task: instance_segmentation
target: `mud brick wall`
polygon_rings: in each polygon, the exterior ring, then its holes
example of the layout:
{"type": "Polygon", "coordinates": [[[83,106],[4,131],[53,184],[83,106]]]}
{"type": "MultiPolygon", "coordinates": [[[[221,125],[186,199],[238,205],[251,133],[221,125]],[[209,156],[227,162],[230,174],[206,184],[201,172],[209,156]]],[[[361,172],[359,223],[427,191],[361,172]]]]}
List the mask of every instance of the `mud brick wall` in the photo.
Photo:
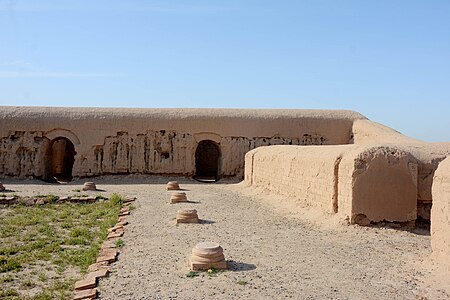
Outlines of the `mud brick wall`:
{"type": "Polygon", "coordinates": [[[353,145],[307,147],[283,146],[261,147],[249,152],[246,156],[245,164],[245,180],[247,184],[289,197],[291,201],[299,201],[301,206],[311,206],[320,208],[327,212],[338,212],[352,223],[367,224],[371,222],[388,221],[406,222],[415,220],[417,213],[417,164],[415,159],[408,153],[392,147],[374,146],[369,147],[353,145]]]}
{"type": "Polygon", "coordinates": [[[350,223],[363,224],[382,221],[397,222],[409,222],[417,219],[417,161],[411,154],[393,146],[355,146],[352,150],[345,153],[339,165],[338,180],[338,197],[339,213],[349,219],[350,223]]]}
{"type": "Polygon", "coordinates": [[[431,224],[431,244],[433,251],[433,255],[444,263],[448,264],[450,272],[450,157],[440,163],[436,172],[435,172],[432,190],[433,200],[431,224]]]}
{"type": "Polygon", "coordinates": [[[432,194],[431,192],[434,174],[440,162],[450,154],[450,143],[446,142],[440,143],[425,143],[405,136],[391,128],[381,124],[365,119],[358,119],[353,122],[352,133],[353,131],[353,143],[361,145],[366,144],[392,146],[396,148],[409,153],[414,156],[418,163],[417,190],[417,202],[418,216],[425,220],[430,220],[430,213],[432,202],[432,194]]]}
{"type": "Polygon", "coordinates": [[[44,172],[44,160],[49,143],[48,139],[44,137],[42,132],[32,131],[28,132],[22,131],[12,131],[6,136],[0,139],[0,173],[9,176],[27,177],[30,176],[43,176],[44,172]]]}
{"type": "Polygon", "coordinates": [[[246,155],[245,168],[245,180],[247,184],[259,187],[289,197],[291,201],[299,201],[301,206],[308,206],[319,207],[328,212],[337,212],[337,178],[338,166],[344,151],[350,146],[310,146],[300,147],[278,146],[257,148],[246,155]]]}
{"type": "Polygon", "coordinates": [[[195,155],[198,144],[204,140],[213,141],[220,150],[218,177],[243,177],[244,159],[245,153],[260,146],[277,145],[318,145],[347,144],[351,138],[351,128],[354,118],[365,118],[356,112],[346,111],[284,110],[183,109],[120,109],[98,108],[14,107],[0,107],[0,176],[34,177],[52,180],[56,173],[68,178],[114,174],[131,174],[136,173],[193,176],[196,171],[195,155]]]}

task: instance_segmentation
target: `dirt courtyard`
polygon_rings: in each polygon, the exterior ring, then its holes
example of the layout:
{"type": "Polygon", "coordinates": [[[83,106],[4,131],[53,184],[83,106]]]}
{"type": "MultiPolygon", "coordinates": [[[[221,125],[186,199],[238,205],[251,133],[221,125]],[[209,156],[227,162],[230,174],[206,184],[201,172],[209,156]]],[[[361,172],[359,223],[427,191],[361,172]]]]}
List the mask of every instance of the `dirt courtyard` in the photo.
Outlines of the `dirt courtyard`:
{"type": "Polygon", "coordinates": [[[336,216],[326,214],[301,205],[296,201],[246,187],[235,181],[222,180],[214,184],[200,183],[190,179],[130,175],[101,177],[88,180],[76,180],[66,185],[52,185],[33,180],[3,180],[4,185],[22,196],[46,193],[61,195],[70,195],[86,181],[93,181],[108,195],[115,192],[125,196],[138,197],[123,238],[124,244],[117,262],[112,265],[112,274],[107,278],[102,279],[99,285],[100,299],[347,299],[450,299],[450,279],[438,270],[439,266],[431,263],[428,258],[431,252],[429,230],[419,228],[409,232],[400,228],[347,226],[336,216]],[[188,277],[187,259],[192,248],[200,241],[216,241],[222,245],[230,270],[210,275],[201,271],[196,277],[188,277]],[[169,204],[170,193],[164,189],[169,179],[178,181],[192,203],[169,204]],[[201,224],[175,224],[176,211],[182,208],[196,208],[201,224]]]}

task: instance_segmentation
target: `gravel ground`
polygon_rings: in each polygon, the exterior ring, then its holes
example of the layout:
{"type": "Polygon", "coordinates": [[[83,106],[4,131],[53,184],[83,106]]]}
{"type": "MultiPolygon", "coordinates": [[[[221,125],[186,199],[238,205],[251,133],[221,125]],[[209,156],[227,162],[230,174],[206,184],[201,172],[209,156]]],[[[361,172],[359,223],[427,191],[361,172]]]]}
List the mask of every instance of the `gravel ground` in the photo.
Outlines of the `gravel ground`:
{"type": "MultiPolygon", "coordinates": [[[[449,299],[450,280],[433,269],[427,259],[431,253],[429,231],[423,230],[408,231],[382,227],[364,227],[343,225],[337,216],[329,215],[304,207],[292,200],[268,194],[225,179],[217,184],[206,184],[183,178],[171,178],[179,181],[192,203],[169,204],[170,193],[164,189],[168,178],[141,176],[109,176],[93,179],[105,195],[117,192],[126,196],[137,196],[136,208],[128,218],[123,247],[118,260],[112,267],[112,276],[101,280],[99,287],[100,299],[350,299],[449,299]],[[211,275],[202,272],[196,277],[190,278],[185,275],[189,272],[187,260],[192,248],[200,241],[217,241],[223,248],[230,270],[211,275]],[[176,211],[182,208],[196,208],[202,224],[175,224],[176,211]]],[[[73,181],[68,185],[47,185],[35,180],[17,181],[2,181],[20,195],[31,195],[38,193],[70,194],[86,180],[73,181]]]]}

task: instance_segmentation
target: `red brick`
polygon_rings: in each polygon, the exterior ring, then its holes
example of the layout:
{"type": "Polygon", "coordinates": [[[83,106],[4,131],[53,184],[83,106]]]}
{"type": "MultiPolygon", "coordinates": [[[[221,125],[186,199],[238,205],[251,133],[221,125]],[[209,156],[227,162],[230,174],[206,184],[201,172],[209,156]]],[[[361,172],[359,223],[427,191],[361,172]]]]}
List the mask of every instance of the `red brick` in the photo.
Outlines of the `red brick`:
{"type": "Polygon", "coordinates": [[[94,288],[92,289],[76,291],[75,290],[73,300],[91,299],[94,299],[97,295],[97,290],[94,288]]]}
{"type": "Polygon", "coordinates": [[[111,253],[111,254],[99,256],[97,259],[97,262],[101,262],[105,261],[109,263],[115,262],[116,258],[116,254],[111,253]]]}
{"type": "Polygon", "coordinates": [[[97,284],[96,281],[96,277],[88,277],[84,279],[76,282],[75,285],[75,290],[85,290],[95,288],[97,284]]]}
{"type": "Polygon", "coordinates": [[[109,270],[107,269],[101,269],[96,271],[88,273],[87,276],[89,278],[101,278],[105,277],[109,274],[109,270]]]}
{"type": "Polygon", "coordinates": [[[109,269],[108,267],[108,263],[107,261],[103,261],[101,262],[97,262],[93,264],[91,264],[88,268],[88,272],[92,272],[97,271],[101,269],[109,269]]]}

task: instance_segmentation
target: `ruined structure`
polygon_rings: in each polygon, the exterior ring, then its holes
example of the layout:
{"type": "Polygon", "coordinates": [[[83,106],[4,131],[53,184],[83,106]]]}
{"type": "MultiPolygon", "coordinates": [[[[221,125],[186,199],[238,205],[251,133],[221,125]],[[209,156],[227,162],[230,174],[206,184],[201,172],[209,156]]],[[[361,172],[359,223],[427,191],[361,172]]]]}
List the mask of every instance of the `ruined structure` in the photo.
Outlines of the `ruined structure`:
{"type": "Polygon", "coordinates": [[[81,177],[111,174],[127,174],[132,173],[212,177],[216,179],[223,177],[243,176],[244,155],[250,150],[261,146],[276,145],[326,145],[347,144],[352,141],[352,124],[355,119],[365,119],[361,114],[345,111],[201,109],[127,109],[16,107],[0,107],[0,173],[6,176],[29,177],[48,179],[55,177],[81,177]]]}
{"type": "Polygon", "coordinates": [[[187,196],[185,192],[173,192],[171,195],[170,199],[170,203],[173,204],[185,202],[188,202],[187,196]]]}
{"type": "Polygon", "coordinates": [[[199,220],[197,210],[193,209],[182,209],[184,210],[179,210],[177,213],[176,219],[176,223],[199,223],[199,220]]]}
{"type": "Polygon", "coordinates": [[[223,253],[223,249],[218,243],[212,242],[201,242],[196,245],[192,250],[191,256],[189,258],[189,265],[192,271],[196,271],[212,269],[221,270],[227,269],[227,263],[225,257],[223,253]]]}
{"type": "Polygon", "coordinates": [[[171,190],[180,190],[180,187],[177,181],[169,181],[167,184],[167,185],[166,189],[170,191],[171,190]]]}
{"type": "Polygon", "coordinates": [[[431,243],[434,256],[446,264],[450,273],[450,158],[448,158],[440,164],[438,169],[435,174],[433,188],[433,192],[434,202],[432,212],[431,234],[432,238],[431,243]]]}
{"type": "Polygon", "coordinates": [[[84,191],[96,191],[97,189],[95,183],[91,182],[85,182],[82,189],[84,191]]]}
{"type": "MultiPolygon", "coordinates": [[[[288,196],[306,206],[318,207],[328,212],[340,214],[352,223],[365,224],[382,221],[413,222],[418,218],[429,219],[433,201],[440,201],[437,207],[448,207],[448,178],[443,170],[436,176],[438,185],[432,189],[435,172],[439,165],[450,153],[450,143],[426,143],[404,136],[389,128],[369,120],[360,114],[352,111],[300,110],[187,109],[125,109],[89,108],[0,107],[0,172],[2,176],[31,177],[47,180],[69,180],[73,177],[86,177],[111,174],[128,174],[133,173],[187,176],[215,180],[225,177],[245,178],[246,184],[288,196]]],[[[433,224],[433,236],[448,230],[448,215],[440,209],[435,220],[443,224],[433,224]]],[[[449,247],[447,241],[435,249],[449,247]]]]}

